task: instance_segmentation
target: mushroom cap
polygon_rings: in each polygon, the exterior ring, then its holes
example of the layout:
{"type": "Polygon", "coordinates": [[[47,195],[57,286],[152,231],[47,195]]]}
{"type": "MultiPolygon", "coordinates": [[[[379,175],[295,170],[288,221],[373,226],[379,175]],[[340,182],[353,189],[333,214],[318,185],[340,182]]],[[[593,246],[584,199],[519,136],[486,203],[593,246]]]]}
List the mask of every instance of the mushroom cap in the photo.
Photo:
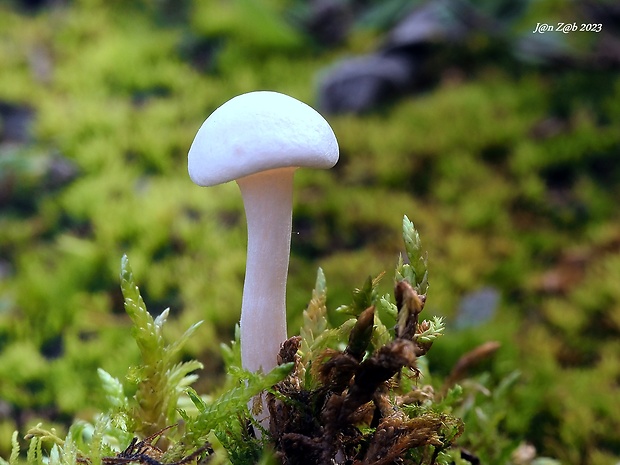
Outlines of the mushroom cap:
{"type": "Polygon", "coordinates": [[[331,168],[338,160],[339,152],[336,137],[326,120],[314,109],[298,100],[280,93],[268,91],[256,91],[234,97],[215,110],[201,126],[190,148],[188,158],[188,171],[193,182],[201,186],[213,186],[260,172],[278,168],[293,167],[331,168]]]}

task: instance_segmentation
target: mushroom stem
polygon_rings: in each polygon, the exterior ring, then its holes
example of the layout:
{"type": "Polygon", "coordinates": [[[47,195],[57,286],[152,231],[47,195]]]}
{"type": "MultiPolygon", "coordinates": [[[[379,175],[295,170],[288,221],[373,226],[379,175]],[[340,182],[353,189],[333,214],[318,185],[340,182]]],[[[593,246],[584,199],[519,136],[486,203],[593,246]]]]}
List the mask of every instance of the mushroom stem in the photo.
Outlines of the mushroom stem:
{"type": "Polygon", "coordinates": [[[294,168],[279,168],[237,179],[243,198],[247,221],[248,245],[240,327],[242,364],[245,369],[255,372],[261,369],[266,373],[277,365],[277,356],[280,346],[286,339],[286,287],[290,250],[292,215],[292,197],[294,168]]]}

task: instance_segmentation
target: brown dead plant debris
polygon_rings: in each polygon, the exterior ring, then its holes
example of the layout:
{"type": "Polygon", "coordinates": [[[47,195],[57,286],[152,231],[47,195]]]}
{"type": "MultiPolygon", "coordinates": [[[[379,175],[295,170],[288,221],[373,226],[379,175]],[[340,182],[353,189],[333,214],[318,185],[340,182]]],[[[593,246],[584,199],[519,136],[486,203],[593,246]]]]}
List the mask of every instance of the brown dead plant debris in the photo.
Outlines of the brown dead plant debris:
{"type": "Polygon", "coordinates": [[[415,360],[430,349],[433,341],[417,337],[429,328],[418,321],[426,300],[426,295],[419,295],[407,281],[401,281],[396,286],[395,293],[398,315],[395,338],[379,347],[373,347],[371,342],[375,323],[375,306],[370,306],[360,314],[349,335],[348,343],[344,349],[325,348],[310,368],[310,375],[318,380],[313,389],[304,389],[303,377],[307,375],[297,352],[302,343],[299,337],[289,339],[283,346],[278,359],[282,362],[295,362],[295,368],[289,377],[275,386],[275,393],[267,397],[271,417],[270,432],[274,440],[276,455],[283,465],[326,464],[377,465],[402,464],[434,464],[440,451],[449,447],[462,431],[461,421],[446,414],[428,411],[412,416],[403,409],[406,405],[417,405],[433,397],[432,387],[416,388],[417,394],[400,390],[402,375],[419,378],[415,360]]]}
{"type": "MultiPolygon", "coordinates": [[[[170,425],[141,440],[136,437],[134,437],[128,446],[124,450],[113,456],[106,456],[101,458],[102,465],[122,465],[131,463],[145,465],[186,465],[198,462],[199,458],[201,464],[205,464],[209,463],[213,453],[211,445],[207,443],[190,454],[175,461],[170,462],[163,459],[165,452],[155,445],[162,437],[164,432],[178,425],[170,425]]],[[[78,462],[87,464],[91,464],[90,460],[79,458],[78,462]]]]}

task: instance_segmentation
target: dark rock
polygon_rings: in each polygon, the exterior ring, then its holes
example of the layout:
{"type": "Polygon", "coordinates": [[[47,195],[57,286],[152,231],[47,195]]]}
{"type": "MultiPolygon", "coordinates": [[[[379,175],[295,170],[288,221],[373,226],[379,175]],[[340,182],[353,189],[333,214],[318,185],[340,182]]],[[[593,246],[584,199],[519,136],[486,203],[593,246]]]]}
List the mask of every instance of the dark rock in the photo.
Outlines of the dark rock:
{"type": "Polygon", "coordinates": [[[304,26],[308,34],[314,38],[318,43],[328,46],[333,46],[343,43],[349,32],[352,24],[353,16],[349,3],[336,0],[317,0],[311,3],[311,11],[309,16],[304,22],[304,26]]]}
{"type": "Polygon", "coordinates": [[[495,289],[490,287],[486,287],[466,295],[461,301],[459,306],[455,324],[457,328],[475,327],[483,324],[493,318],[497,309],[500,299],[500,293],[495,289]]]}
{"type": "Polygon", "coordinates": [[[31,140],[31,128],[35,113],[32,109],[24,105],[19,105],[11,103],[0,101],[0,142],[15,143],[25,143],[31,140]]]}
{"type": "Polygon", "coordinates": [[[371,55],[363,57],[354,58],[341,62],[330,71],[320,84],[319,99],[319,108],[328,113],[342,113],[346,112],[361,113],[368,110],[387,98],[405,90],[413,78],[416,67],[415,61],[398,55],[371,55]]]}

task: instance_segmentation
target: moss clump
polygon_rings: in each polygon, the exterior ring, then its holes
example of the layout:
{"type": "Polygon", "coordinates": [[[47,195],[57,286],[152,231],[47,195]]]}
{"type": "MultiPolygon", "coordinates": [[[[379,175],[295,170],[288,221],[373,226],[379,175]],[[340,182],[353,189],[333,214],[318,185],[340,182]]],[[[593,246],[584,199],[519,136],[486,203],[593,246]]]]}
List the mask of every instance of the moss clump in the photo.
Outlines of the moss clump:
{"type": "MultiPolygon", "coordinates": [[[[169,311],[155,318],[149,314],[136,285],[126,256],[122,262],[121,283],[126,311],[133,323],[131,333],[140,350],[142,364],[128,371],[128,385],[99,369],[100,387],[107,397],[107,409],[95,416],[95,422],[74,421],[65,439],[53,429],[31,428],[25,438],[31,442],[24,463],[111,465],[130,462],[146,465],[181,465],[198,462],[244,464],[267,463],[271,460],[283,464],[350,463],[386,464],[444,464],[474,460],[475,454],[460,449],[457,442],[464,432],[464,423],[454,412],[460,403],[462,388],[452,385],[466,374],[469,367],[498,347],[484,348],[463,358],[442,390],[435,394],[432,384],[423,384],[424,357],[445,328],[442,319],[420,320],[428,287],[427,261],[420,246],[420,239],[412,223],[405,217],[402,225],[408,264],[401,257],[396,272],[394,296],[377,294],[378,279],[370,280],[354,292],[352,304],[339,309],[352,317],[333,329],[327,324],[326,283],[321,269],[318,274],[315,289],[305,313],[301,335],[290,338],[281,347],[277,367],[267,374],[245,372],[240,366],[239,341],[224,349],[228,377],[218,396],[202,396],[188,386],[198,379],[192,372],[201,368],[199,361],[174,362],[175,355],[198,326],[192,326],[179,340],[167,345],[161,333],[169,311]],[[257,422],[253,416],[264,395],[269,413],[269,426],[257,422]]],[[[14,435],[9,465],[19,465],[19,444],[14,435]]],[[[501,438],[498,429],[488,429],[486,433],[501,438]]]]}

